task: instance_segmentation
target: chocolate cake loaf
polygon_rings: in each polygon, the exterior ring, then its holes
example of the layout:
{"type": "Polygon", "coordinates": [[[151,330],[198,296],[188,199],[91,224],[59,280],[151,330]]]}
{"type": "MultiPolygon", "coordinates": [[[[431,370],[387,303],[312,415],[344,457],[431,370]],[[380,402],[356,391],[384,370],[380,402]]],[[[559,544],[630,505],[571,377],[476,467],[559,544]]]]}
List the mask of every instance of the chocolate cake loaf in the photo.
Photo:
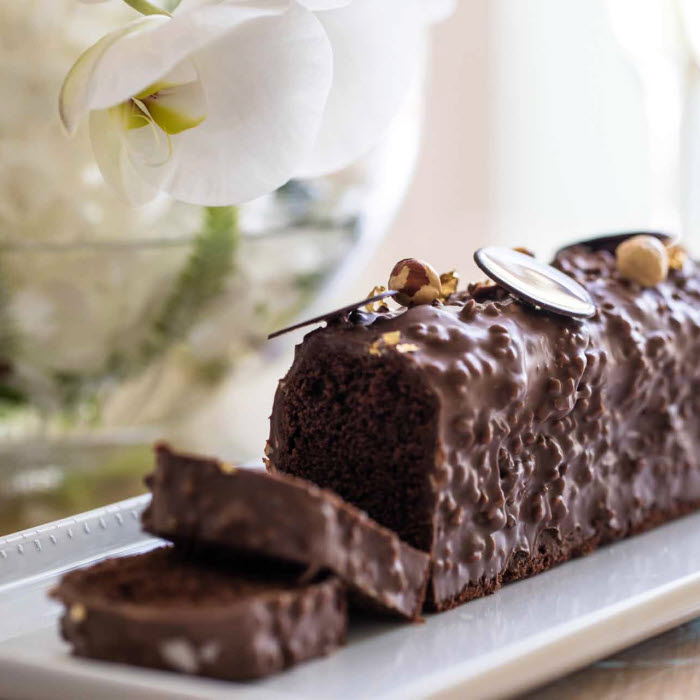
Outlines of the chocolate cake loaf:
{"type": "Polygon", "coordinates": [[[417,619],[422,609],[429,571],[429,556],[401,542],[396,534],[378,525],[356,508],[345,503],[334,494],[320,489],[306,481],[283,475],[270,475],[262,471],[234,467],[218,460],[176,453],[164,444],[156,445],[156,465],[154,473],[147,480],[153,494],[151,502],[142,517],[145,531],[181,544],[208,545],[300,564],[312,571],[331,570],[375,608],[411,619],[417,619]]]}
{"type": "Polygon", "coordinates": [[[191,561],[168,546],[145,554],[103,561],[88,568],[67,573],[51,594],[67,607],[61,622],[62,636],[71,644],[76,655],[223,679],[240,680],[261,677],[306,660],[327,654],[345,641],[347,623],[345,593],[338,578],[326,576],[306,585],[298,584],[295,577],[274,573],[231,571],[220,562],[191,561]]]}
{"type": "Polygon", "coordinates": [[[340,494],[413,546],[431,554],[433,563],[427,598],[438,611],[496,590],[503,582],[530,576],[605,543],[649,528],[700,507],[700,270],[691,260],[674,266],[660,282],[646,287],[622,277],[614,253],[580,245],[560,252],[553,264],[586,287],[597,309],[592,317],[581,321],[527,306],[497,285],[478,285],[442,300],[395,311],[353,312],[306,336],[275,396],[268,450],[269,470],[303,477],[340,494]]]}

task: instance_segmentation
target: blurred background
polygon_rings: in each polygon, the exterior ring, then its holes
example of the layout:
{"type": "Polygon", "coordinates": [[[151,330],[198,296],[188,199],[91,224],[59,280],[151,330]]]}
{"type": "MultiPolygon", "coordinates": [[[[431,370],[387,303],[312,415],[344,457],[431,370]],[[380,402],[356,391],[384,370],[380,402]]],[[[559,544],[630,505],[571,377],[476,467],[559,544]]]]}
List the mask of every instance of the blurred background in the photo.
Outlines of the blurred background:
{"type": "Polygon", "coordinates": [[[490,242],[530,248],[545,259],[562,243],[604,232],[651,229],[681,232],[689,249],[698,251],[700,163],[700,78],[692,43],[700,25],[683,0],[458,0],[453,17],[427,30],[413,89],[380,146],[359,163],[329,177],[291,182],[273,194],[236,208],[204,209],[163,201],[130,211],[101,182],[85,133],[70,142],[59,127],[55,101],[64,74],[83,48],[124,19],[119,3],[80,6],[72,0],[0,0],[0,449],[0,535],[138,493],[150,462],[150,441],[160,438],[240,462],[260,460],[274,391],[304,330],[267,342],[267,332],[365,296],[375,284],[385,284],[394,262],[409,255],[426,259],[440,271],[456,268],[464,281],[479,277],[471,259],[475,248],[490,242]]]}
{"type": "Polygon", "coordinates": [[[413,183],[395,222],[355,291],[361,292],[375,280],[384,280],[395,261],[410,254],[426,258],[439,270],[457,267],[466,274],[477,274],[470,262],[474,248],[488,241],[529,247],[545,257],[565,241],[608,231],[651,228],[683,231],[686,242],[696,249],[700,239],[697,205],[698,110],[698,68],[687,44],[687,34],[699,24],[681,15],[681,4],[670,0],[459,0],[453,19],[434,28],[422,147],[413,183]]]}

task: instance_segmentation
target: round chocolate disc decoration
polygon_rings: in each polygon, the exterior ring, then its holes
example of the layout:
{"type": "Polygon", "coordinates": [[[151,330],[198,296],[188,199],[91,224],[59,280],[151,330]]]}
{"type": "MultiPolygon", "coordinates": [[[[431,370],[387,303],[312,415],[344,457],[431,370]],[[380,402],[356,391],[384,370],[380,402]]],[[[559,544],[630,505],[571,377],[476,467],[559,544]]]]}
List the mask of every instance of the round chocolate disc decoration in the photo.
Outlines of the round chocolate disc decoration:
{"type": "Polygon", "coordinates": [[[540,262],[530,256],[505,247],[492,246],[478,249],[474,256],[475,263],[492,279],[521,301],[560,315],[583,318],[592,316],[596,312],[596,307],[586,289],[566,274],[549,265],[540,262]]]}
{"type": "Polygon", "coordinates": [[[595,251],[604,250],[614,253],[618,245],[629,238],[640,235],[645,235],[654,237],[658,239],[666,245],[671,245],[677,242],[681,237],[658,231],[629,231],[624,232],[605,234],[579,241],[576,241],[561,248],[557,251],[557,255],[573,247],[583,246],[595,251]]]}

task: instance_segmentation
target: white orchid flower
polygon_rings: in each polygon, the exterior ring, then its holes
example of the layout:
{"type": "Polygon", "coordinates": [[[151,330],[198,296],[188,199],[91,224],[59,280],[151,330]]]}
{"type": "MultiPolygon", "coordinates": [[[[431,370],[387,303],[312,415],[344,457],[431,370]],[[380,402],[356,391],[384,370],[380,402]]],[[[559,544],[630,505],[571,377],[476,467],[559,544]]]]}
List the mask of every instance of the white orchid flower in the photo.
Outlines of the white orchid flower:
{"type": "Polygon", "coordinates": [[[410,86],[424,22],[418,0],[183,0],[172,15],[156,14],[140,18],[104,37],[81,56],[66,77],[60,98],[60,115],[70,134],[87,114],[96,159],[105,179],[132,204],[141,204],[164,192],[178,200],[201,205],[225,205],[246,201],[276,189],[293,176],[316,176],[344,167],[371,149],[381,138],[410,86]]]}

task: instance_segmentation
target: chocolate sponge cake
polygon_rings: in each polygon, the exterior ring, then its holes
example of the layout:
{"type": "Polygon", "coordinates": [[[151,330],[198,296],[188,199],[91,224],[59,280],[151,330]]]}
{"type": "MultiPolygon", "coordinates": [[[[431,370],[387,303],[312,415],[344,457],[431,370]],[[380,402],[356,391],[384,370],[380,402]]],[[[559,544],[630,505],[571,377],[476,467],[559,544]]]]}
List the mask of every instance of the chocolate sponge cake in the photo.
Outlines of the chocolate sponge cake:
{"type": "Polygon", "coordinates": [[[174,452],[166,444],[156,446],[156,464],[154,472],[148,479],[153,499],[142,516],[145,531],[182,544],[216,547],[299,564],[312,571],[329,570],[337,575],[362,599],[374,608],[412,620],[419,617],[423,604],[429,571],[429,556],[400,541],[396,534],[378,525],[356,508],[344,502],[334,494],[320,489],[309,482],[289,476],[268,474],[264,471],[238,468],[218,460],[174,452]]]}
{"type": "Polygon", "coordinates": [[[353,312],[306,336],[276,394],[268,452],[270,470],[301,476],[337,493],[434,559],[428,594],[430,603],[440,611],[497,589],[503,582],[528,576],[615,539],[634,534],[700,506],[700,272],[691,260],[670,271],[666,279],[648,288],[622,278],[613,253],[580,245],[558,253],[554,265],[584,285],[598,309],[591,318],[576,320],[525,305],[498,286],[477,286],[437,303],[384,312],[353,312]]]}
{"type": "Polygon", "coordinates": [[[246,571],[237,566],[235,574],[220,562],[192,562],[171,548],[165,547],[140,555],[103,561],[88,568],[66,574],[51,594],[67,607],[61,622],[62,634],[79,656],[232,680],[242,680],[264,676],[300,662],[329,653],[345,641],[347,623],[345,593],[339,579],[327,576],[307,585],[298,584],[293,576],[246,571]]]}

